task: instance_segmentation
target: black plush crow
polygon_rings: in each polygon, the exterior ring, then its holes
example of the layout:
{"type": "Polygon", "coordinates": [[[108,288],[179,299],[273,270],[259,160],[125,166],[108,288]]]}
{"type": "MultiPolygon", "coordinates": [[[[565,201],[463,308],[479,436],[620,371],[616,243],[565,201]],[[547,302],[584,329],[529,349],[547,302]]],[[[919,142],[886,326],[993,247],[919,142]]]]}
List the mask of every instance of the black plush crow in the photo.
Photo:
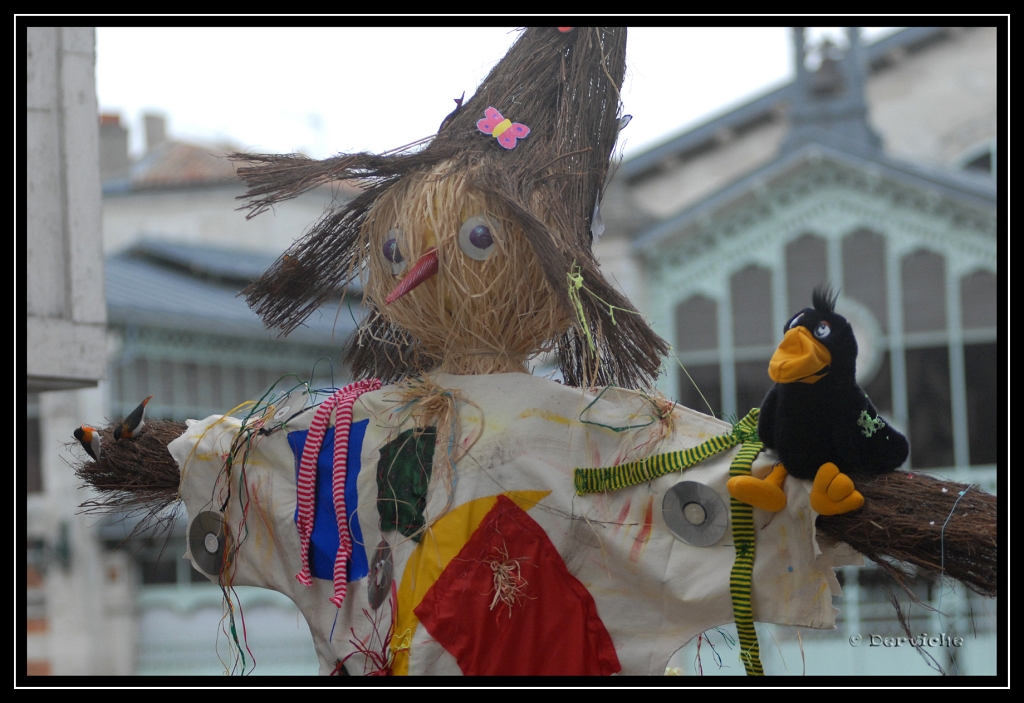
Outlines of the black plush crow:
{"type": "Polygon", "coordinates": [[[765,447],[776,450],[781,463],[764,481],[756,479],[729,482],[734,496],[756,506],[776,510],[786,505],[781,483],[787,473],[801,479],[812,480],[811,505],[819,514],[838,514],[857,509],[863,504],[863,498],[845,472],[875,474],[893,471],[905,462],[910,450],[906,438],[884,420],[855,380],[857,345],[850,323],[834,311],[836,298],[830,288],[817,287],[812,294],[813,307],[798,312],[786,323],[783,339],[769,363],[769,375],[775,383],[760,407],[758,434],[765,447]]]}

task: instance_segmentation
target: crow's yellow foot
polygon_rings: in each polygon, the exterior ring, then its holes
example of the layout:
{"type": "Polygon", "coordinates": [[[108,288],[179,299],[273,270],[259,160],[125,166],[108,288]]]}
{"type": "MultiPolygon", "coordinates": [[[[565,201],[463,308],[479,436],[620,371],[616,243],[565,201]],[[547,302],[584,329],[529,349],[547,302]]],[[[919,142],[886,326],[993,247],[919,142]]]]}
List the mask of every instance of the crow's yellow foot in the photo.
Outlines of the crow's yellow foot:
{"type": "Polygon", "coordinates": [[[842,473],[834,463],[828,462],[821,465],[815,477],[810,495],[810,503],[813,510],[822,515],[836,515],[850,512],[859,508],[863,505],[864,499],[861,493],[855,489],[853,482],[847,475],[842,473]]]}
{"type": "Polygon", "coordinates": [[[777,512],[785,507],[787,500],[781,486],[787,474],[782,464],[776,464],[771,473],[763,479],[759,479],[752,476],[737,476],[730,479],[727,484],[727,488],[731,496],[742,502],[770,512],[777,512]]]}

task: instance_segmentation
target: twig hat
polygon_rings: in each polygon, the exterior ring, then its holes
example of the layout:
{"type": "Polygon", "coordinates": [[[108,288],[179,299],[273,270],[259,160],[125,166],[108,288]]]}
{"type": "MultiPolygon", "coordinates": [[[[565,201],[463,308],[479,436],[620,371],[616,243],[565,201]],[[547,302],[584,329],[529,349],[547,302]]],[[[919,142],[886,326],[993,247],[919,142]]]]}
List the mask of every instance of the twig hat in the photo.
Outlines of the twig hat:
{"type": "MultiPolygon", "coordinates": [[[[592,251],[591,221],[601,197],[620,123],[620,90],[625,66],[626,28],[527,28],[472,96],[444,121],[437,134],[428,140],[380,154],[342,154],[320,161],[297,155],[232,154],[231,159],[247,164],[237,170],[248,186],[248,218],[312,188],[334,180],[355,179],[367,186],[354,200],[330,210],[260,278],[243,291],[249,304],[267,324],[286,334],[351,281],[371,270],[376,244],[367,235],[375,208],[392,189],[408,188],[410,180],[465,179],[465,186],[499,208],[514,224],[514,235],[527,240],[563,322],[548,341],[556,350],[565,381],[573,385],[616,385],[629,388],[647,386],[656,378],[668,347],[626,299],[603,279],[592,251]]],[[[439,353],[391,317],[371,285],[364,300],[371,310],[350,344],[347,359],[356,378],[377,377],[389,382],[439,367],[439,353]]]]}

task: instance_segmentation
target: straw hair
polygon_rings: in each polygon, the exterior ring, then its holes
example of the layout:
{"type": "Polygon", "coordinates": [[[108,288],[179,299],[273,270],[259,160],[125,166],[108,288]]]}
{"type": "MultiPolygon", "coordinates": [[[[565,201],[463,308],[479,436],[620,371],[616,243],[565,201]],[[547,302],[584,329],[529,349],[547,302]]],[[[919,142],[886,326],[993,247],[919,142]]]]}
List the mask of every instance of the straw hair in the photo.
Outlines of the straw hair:
{"type": "Polygon", "coordinates": [[[433,365],[418,372],[437,371],[455,374],[481,374],[526,371],[526,359],[533,354],[554,349],[557,337],[571,324],[546,280],[534,254],[517,223],[499,202],[473,191],[463,170],[443,178],[448,164],[441,163],[430,173],[409,178],[378,199],[363,228],[363,245],[370,249],[368,280],[364,283],[367,299],[389,323],[407,331],[433,365]],[[436,249],[443,275],[435,275],[411,292],[386,305],[385,298],[403,276],[395,276],[378,243],[384,241],[389,230],[401,229],[397,247],[410,265],[430,249],[436,249]],[[457,235],[464,220],[474,216],[486,216],[496,248],[488,259],[481,262],[462,253],[457,235]]]}
{"type": "Polygon", "coordinates": [[[619,128],[620,88],[625,67],[626,28],[578,27],[567,33],[544,27],[527,29],[460,110],[449,118],[431,141],[379,154],[343,154],[320,162],[296,155],[231,155],[245,164],[237,172],[248,184],[249,217],[330,180],[355,179],[368,186],[358,198],[327,213],[260,278],[245,290],[247,301],[268,325],[287,333],[367,268],[369,314],[349,344],[347,359],[356,378],[377,377],[386,383],[433,368],[469,374],[522,369],[526,357],[556,345],[564,380],[571,385],[616,385],[629,388],[648,387],[657,376],[668,347],[625,298],[602,277],[591,247],[591,218],[603,190],[619,128]],[[433,237],[441,241],[439,281],[408,294],[418,300],[387,310],[380,293],[396,279],[381,257],[382,238],[399,220],[410,250],[409,261],[433,237]],[[464,213],[479,207],[500,221],[503,237],[491,268],[467,260],[446,242],[456,235],[464,213]],[[489,106],[532,131],[508,150],[476,127],[489,106]],[[514,299],[515,312],[481,310],[485,299],[497,306],[514,299]],[[520,339],[499,329],[481,333],[481,328],[503,326],[511,315],[520,339]],[[509,269],[505,281],[522,278],[513,292],[503,290],[500,261],[509,269]],[[466,323],[473,320],[460,334],[426,328],[466,323]],[[571,296],[570,274],[582,282],[571,296]],[[511,239],[522,240],[532,251],[533,257],[511,239]],[[450,203],[453,211],[440,213],[440,203],[450,203]]]}

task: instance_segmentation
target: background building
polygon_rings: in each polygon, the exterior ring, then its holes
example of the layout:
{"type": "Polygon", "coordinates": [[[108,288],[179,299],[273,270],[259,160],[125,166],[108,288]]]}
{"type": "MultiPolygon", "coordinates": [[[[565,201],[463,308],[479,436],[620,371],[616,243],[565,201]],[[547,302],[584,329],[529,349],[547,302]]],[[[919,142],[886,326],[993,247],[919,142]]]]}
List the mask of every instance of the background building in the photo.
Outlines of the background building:
{"type": "MultiPolygon", "coordinates": [[[[41,67],[29,70],[31,80],[43,84],[56,56],[82,70],[64,70],[65,91],[86,91],[92,100],[82,114],[60,114],[58,100],[36,89],[39,105],[29,102],[29,132],[42,144],[29,158],[30,195],[29,226],[28,430],[28,674],[218,674],[236,667],[222,626],[223,594],[183,558],[185,520],[178,520],[170,533],[131,533],[136,522],[79,514],[79,505],[94,496],[81,488],[69,464],[82,454],[70,432],[83,422],[100,425],[125,415],[150,394],[147,417],[174,420],[205,417],[307,381],[314,389],[345,385],[349,379],[339,351],[360,316],[358,291],[325,307],[285,339],[277,339],[236,294],[269,267],[294,238],[333,201],[350,198],[355,190],[346,184],[320,188],[250,222],[234,208],[242,187],[225,155],[231,146],[186,144],[169,139],[164,117],[147,115],[147,152],[135,162],[129,160],[127,134],[116,115],[97,115],[92,73],[93,30],[29,30],[31,53],[41,67]],[[71,164],[63,182],[53,179],[60,169],[44,160],[44,147],[71,164]],[[58,217],[63,197],[83,200],[74,216],[58,217]],[[56,154],[54,141],[67,153],[56,154]]],[[[263,674],[316,674],[318,666],[308,629],[289,599],[263,589],[237,589],[248,634],[245,670],[263,674]]]]}
{"type": "MultiPolygon", "coordinates": [[[[910,28],[863,48],[855,28],[838,42],[806,47],[802,28],[795,29],[796,80],[622,163],[605,197],[604,214],[608,232],[599,243],[603,265],[650,317],[656,330],[674,346],[661,389],[685,405],[726,417],[741,417],[760,403],[771,384],[766,366],[792,313],[810,305],[811,290],[819,283],[830,283],[840,291],[838,311],[852,320],[859,344],[858,379],[875,404],[911,441],[910,469],[934,472],[994,492],[1000,382],[997,347],[996,28],[910,28]]],[[[884,656],[848,647],[847,636],[886,628],[885,634],[901,634],[876,570],[847,569],[840,632],[806,634],[808,666],[820,655],[828,666],[810,673],[927,673],[925,661],[909,648],[884,656]]],[[[913,620],[915,630],[978,633],[956,663],[936,655],[950,673],[994,673],[995,603],[949,585],[921,582],[922,594],[946,615],[924,614],[913,620]]],[[[791,648],[785,660],[799,662],[802,655],[791,648]]]]}

